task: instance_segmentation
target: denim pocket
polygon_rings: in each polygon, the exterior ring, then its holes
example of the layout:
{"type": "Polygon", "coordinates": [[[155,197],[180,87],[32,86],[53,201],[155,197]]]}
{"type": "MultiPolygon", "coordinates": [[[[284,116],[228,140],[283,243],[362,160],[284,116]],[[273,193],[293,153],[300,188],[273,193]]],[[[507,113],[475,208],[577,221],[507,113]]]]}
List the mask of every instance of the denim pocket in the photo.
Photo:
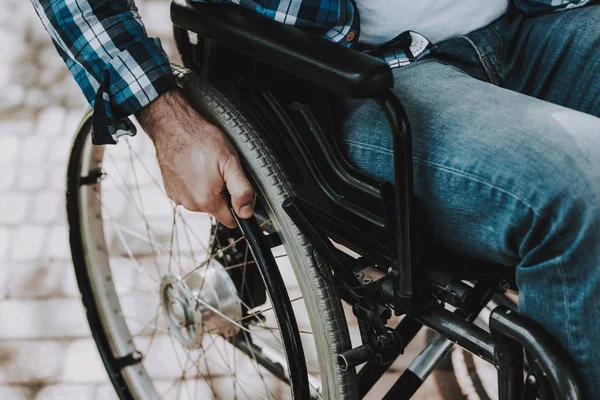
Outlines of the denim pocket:
{"type": "Polygon", "coordinates": [[[487,82],[490,80],[489,76],[482,63],[476,48],[470,42],[466,37],[457,37],[438,44],[432,55],[435,59],[445,64],[455,67],[474,78],[487,82]]]}
{"type": "Polygon", "coordinates": [[[479,61],[483,67],[487,75],[489,82],[500,87],[504,81],[503,68],[501,61],[503,57],[498,57],[498,54],[502,54],[503,50],[503,43],[502,39],[496,30],[491,26],[461,37],[467,41],[477,54],[479,61]]]}

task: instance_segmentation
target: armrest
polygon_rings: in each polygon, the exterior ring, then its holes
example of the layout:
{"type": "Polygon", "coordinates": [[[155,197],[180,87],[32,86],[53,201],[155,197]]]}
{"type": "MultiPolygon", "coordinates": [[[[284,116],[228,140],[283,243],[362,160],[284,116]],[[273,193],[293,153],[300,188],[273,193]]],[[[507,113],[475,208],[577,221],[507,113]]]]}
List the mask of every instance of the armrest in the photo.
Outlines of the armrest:
{"type": "Polygon", "coordinates": [[[171,6],[171,19],[175,25],[211,39],[222,45],[233,49],[324,87],[345,96],[354,97],[373,97],[384,93],[393,86],[393,79],[390,67],[383,61],[314,36],[299,29],[270,20],[235,5],[199,3],[189,3],[185,0],[173,0],[171,6]]]}

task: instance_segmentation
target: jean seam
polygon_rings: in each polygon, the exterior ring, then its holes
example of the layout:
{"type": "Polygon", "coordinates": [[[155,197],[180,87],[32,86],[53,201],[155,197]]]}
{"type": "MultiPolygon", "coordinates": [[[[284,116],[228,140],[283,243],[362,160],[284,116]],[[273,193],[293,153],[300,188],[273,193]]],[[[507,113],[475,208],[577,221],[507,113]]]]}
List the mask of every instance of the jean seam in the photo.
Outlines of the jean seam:
{"type": "MultiPolygon", "coordinates": [[[[463,70],[456,66],[439,59],[434,59],[430,61],[435,61],[436,63],[440,65],[448,68],[454,70],[454,71],[466,76],[472,78],[472,76],[463,70]]],[[[480,82],[489,83],[482,80],[480,82]]],[[[487,72],[486,70],[486,74],[487,76],[487,72]]],[[[488,74],[488,78],[489,80],[489,76],[488,74]]]]}
{"type": "Polygon", "coordinates": [[[499,72],[499,80],[504,81],[506,62],[506,54],[505,50],[507,47],[503,38],[498,31],[496,26],[492,26],[491,29],[492,34],[494,34],[499,41],[499,46],[496,48],[501,50],[495,52],[496,66],[499,72]]]}
{"type": "MultiPolygon", "coordinates": [[[[574,345],[573,336],[575,332],[572,328],[572,320],[569,303],[570,296],[569,287],[567,283],[567,277],[565,273],[564,266],[564,258],[562,255],[558,261],[557,269],[561,282],[562,290],[563,304],[566,314],[566,318],[567,322],[566,326],[567,340],[571,351],[577,351],[574,345]]],[[[565,251],[563,249],[563,254],[565,251]]]]}
{"type": "Polygon", "coordinates": [[[443,165],[415,157],[413,161],[426,165],[432,166],[463,177],[477,182],[502,192],[528,207],[537,217],[555,224],[555,220],[550,216],[544,214],[538,211],[532,203],[515,193],[508,190],[503,187],[493,184],[481,177],[471,174],[443,165]]]}
{"type": "Polygon", "coordinates": [[[353,145],[364,149],[368,149],[378,151],[381,153],[388,155],[393,155],[393,151],[390,150],[390,149],[364,143],[351,140],[344,140],[345,143],[349,145],[353,145]]]}
{"type": "Polygon", "coordinates": [[[500,34],[495,26],[490,26],[490,32],[491,32],[493,36],[495,36],[499,43],[498,44],[500,48],[504,48],[505,47],[504,40],[500,34]]]}
{"type": "MultiPolygon", "coordinates": [[[[502,187],[493,184],[482,178],[475,175],[466,173],[462,171],[443,165],[422,159],[417,157],[413,157],[414,162],[438,168],[450,173],[452,173],[477,182],[502,192],[506,194],[530,208],[537,217],[548,221],[552,223],[555,223],[554,219],[536,210],[535,206],[525,199],[518,195],[502,187]]],[[[373,150],[374,150],[387,155],[393,155],[393,151],[389,150],[389,149],[373,145],[350,140],[343,140],[346,144],[373,150]]]]}
{"type": "MultiPolygon", "coordinates": [[[[535,216],[552,224],[557,224],[554,218],[539,211],[533,204],[523,197],[501,186],[496,185],[483,178],[473,174],[467,173],[463,171],[416,157],[413,157],[413,161],[420,164],[437,168],[446,172],[460,176],[499,191],[513,198],[513,199],[529,208],[535,216]]],[[[393,155],[393,151],[382,147],[350,140],[344,140],[345,143],[366,149],[374,150],[386,155],[393,155]]],[[[563,253],[568,250],[565,239],[561,234],[556,233],[558,239],[563,253]]],[[[560,272],[564,275],[564,269],[560,272]]],[[[562,268],[562,257],[560,265],[562,268]]]]}
{"type": "MultiPolygon", "coordinates": [[[[438,168],[447,172],[467,178],[502,192],[508,195],[528,207],[537,217],[548,221],[552,223],[555,223],[554,219],[536,210],[535,206],[525,199],[517,194],[510,191],[500,186],[495,185],[480,177],[443,165],[426,160],[417,157],[413,157],[414,162],[438,168]]],[[[366,149],[374,150],[387,155],[393,155],[393,151],[386,148],[351,140],[344,140],[345,144],[352,145],[366,149]]]]}
{"type": "Polygon", "coordinates": [[[495,84],[493,77],[486,64],[484,61],[484,57],[481,53],[479,49],[471,39],[466,36],[462,36],[460,37],[466,40],[467,40],[474,49],[488,77],[489,82],[493,84],[495,84]]]}

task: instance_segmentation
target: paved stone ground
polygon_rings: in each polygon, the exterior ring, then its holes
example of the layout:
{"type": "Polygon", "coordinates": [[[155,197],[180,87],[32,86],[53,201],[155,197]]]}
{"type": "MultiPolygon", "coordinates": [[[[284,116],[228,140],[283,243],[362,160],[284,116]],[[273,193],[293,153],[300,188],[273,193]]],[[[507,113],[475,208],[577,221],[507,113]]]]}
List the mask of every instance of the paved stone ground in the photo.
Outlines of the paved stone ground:
{"type": "MultiPolygon", "coordinates": [[[[64,202],[64,193],[66,162],[73,134],[85,107],[83,98],[38,20],[29,2],[24,0],[0,0],[0,143],[0,400],[46,400],[50,399],[97,400],[115,398],[91,337],[80,301],[70,259],[64,202]]],[[[170,36],[167,1],[147,1],[137,1],[150,34],[162,37],[164,45],[173,60],[177,59],[170,36]]],[[[440,398],[440,392],[449,390],[430,383],[421,392],[420,398],[440,398]]],[[[391,386],[393,377],[389,374],[382,386],[391,386]]],[[[381,389],[372,398],[381,397],[381,389]]],[[[403,369],[400,362],[395,370],[403,369]]]]}

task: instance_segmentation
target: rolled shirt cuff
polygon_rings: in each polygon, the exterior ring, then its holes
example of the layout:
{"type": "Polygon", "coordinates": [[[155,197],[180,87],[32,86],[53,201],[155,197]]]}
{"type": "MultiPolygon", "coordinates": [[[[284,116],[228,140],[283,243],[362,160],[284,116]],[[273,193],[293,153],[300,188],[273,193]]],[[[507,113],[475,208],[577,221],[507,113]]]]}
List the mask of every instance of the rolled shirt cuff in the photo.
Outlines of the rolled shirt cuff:
{"type": "Polygon", "coordinates": [[[124,135],[135,136],[135,127],[128,117],[139,111],[166,91],[176,87],[176,83],[168,59],[158,38],[144,38],[116,55],[106,67],[103,72],[103,77],[95,97],[94,106],[92,140],[95,145],[116,144],[119,137],[124,135]]]}

